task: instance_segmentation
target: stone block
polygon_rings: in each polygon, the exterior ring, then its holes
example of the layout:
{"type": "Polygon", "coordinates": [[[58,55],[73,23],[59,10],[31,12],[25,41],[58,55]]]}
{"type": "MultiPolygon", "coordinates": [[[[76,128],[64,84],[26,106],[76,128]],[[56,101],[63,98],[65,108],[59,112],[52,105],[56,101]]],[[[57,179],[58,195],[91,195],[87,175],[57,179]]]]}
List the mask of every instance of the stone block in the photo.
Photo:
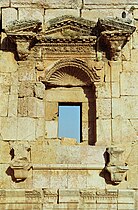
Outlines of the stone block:
{"type": "Polygon", "coordinates": [[[38,82],[36,83],[35,84],[35,97],[40,98],[38,99],[43,99],[44,98],[45,90],[45,85],[43,83],[39,82],[38,82]]]}
{"type": "Polygon", "coordinates": [[[45,121],[42,119],[37,119],[36,122],[36,127],[35,138],[37,139],[41,137],[42,139],[44,137],[45,133],[45,121]]]}
{"type": "Polygon", "coordinates": [[[122,49],[121,52],[121,56],[123,61],[130,61],[132,56],[131,52],[133,51],[131,51],[132,47],[132,41],[131,41],[127,43],[126,44],[122,49]]]}
{"type": "Polygon", "coordinates": [[[131,119],[130,118],[130,122],[132,126],[136,132],[137,135],[138,133],[138,119],[135,120],[131,119]]]}
{"type": "Polygon", "coordinates": [[[35,20],[39,20],[42,24],[43,22],[44,9],[40,8],[41,9],[37,8],[38,9],[34,8],[19,8],[19,20],[22,20],[27,19],[28,16],[28,19],[35,20]]]}
{"type": "Polygon", "coordinates": [[[9,96],[7,95],[0,95],[0,116],[7,116],[8,114],[8,110],[9,100],[9,96]]]}
{"type": "Polygon", "coordinates": [[[3,140],[16,140],[17,138],[17,119],[16,117],[12,117],[6,118],[8,117],[4,117],[0,120],[2,120],[1,131],[1,136],[3,140]]]}
{"type": "Polygon", "coordinates": [[[136,19],[137,21],[138,17],[138,9],[135,9],[133,13],[134,17],[134,19],[136,19]]]}
{"type": "MultiPolygon", "coordinates": [[[[0,183],[1,189],[11,188],[10,187],[12,186],[10,184],[11,180],[11,176],[8,174],[10,173],[9,164],[0,164],[0,183]]],[[[5,199],[3,198],[2,198],[3,200],[5,199]]],[[[0,206],[1,208],[1,204],[0,206]]]]}
{"type": "Polygon", "coordinates": [[[110,60],[111,72],[111,82],[119,82],[120,76],[120,72],[122,72],[122,66],[121,62],[111,61],[110,60]]]}
{"type": "Polygon", "coordinates": [[[102,172],[100,170],[98,171],[99,170],[93,171],[94,170],[90,170],[86,173],[88,173],[87,178],[87,188],[97,188],[97,186],[100,190],[100,188],[103,189],[105,188],[105,180],[100,176],[98,175],[102,172]]]}
{"type": "Polygon", "coordinates": [[[13,94],[14,95],[18,94],[19,87],[18,80],[18,70],[17,72],[11,73],[11,83],[10,94],[13,94]]]}
{"type": "Polygon", "coordinates": [[[18,124],[17,135],[17,139],[20,140],[33,140],[31,141],[35,140],[35,119],[30,118],[18,117],[18,124]]]}
{"type": "Polygon", "coordinates": [[[33,62],[23,61],[23,62],[21,61],[19,62],[18,63],[18,77],[19,81],[35,81],[36,79],[35,71],[35,67],[33,62]]]}
{"type": "Polygon", "coordinates": [[[87,171],[85,170],[69,170],[68,172],[67,187],[67,188],[71,189],[86,188],[87,186],[87,171]]]}
{"type": "Polygon", "coordinates": [[[57,120],[58,116],[58,103],[56,102],[46,102],[45,113],[45,118],[47,121],[52,120],[57,120]]]}
{"type": "Polygon", "coordinates": [[[123,96],[120,98],[113,98],[112,103],[112,117],[114,118],[119,115],[120,116],[126,119],[126,118],[129,119],[134,118],[134,119],[138,118],[138,102],[137,97],[131,96],[127,97],[123,96]]]}
{"type": "Polygon", "coordinates": [[[56,147],[56,159],[57,163],[64,164],[73,164],[77,163],[80,164],[81,162],[80,152],[80,148],[76,146],[72,145],[74,146],[70,145],[71,146],[67,145],[64,145],[56,147]]]}
{"type": "Polygon", "coordinates": [[[3,16],[2,21],[2,28],[5,29],[8,24],[9,26],[10,22],[14,22],[13,21],[17,20],[17,9],[13,8],[3,8],[2,11],[2,18],[3,16]]]}
{"type": "Polygon", "coordinates": [[[57,2],[54,0],[32,0],[32,3],[38,5],[38,7],[42,7],[42,6],[46,8],[59,8],[59,9],[63,8],[63,9],[67,8],[71,9],[72,7],[72,9],[77,8],[80,4],[81,6],[81,1],[79,0],[67,0],[69,1],[65,0],[60,0],[57,2]]]}
{"type": "Polygon", "coordinates": [[[133,164],[134,156],[138,161],[138,158],[136,154],[138,152],[134,153],[133,153],[132,157],[133,155],[133,161],[132,159],[133,166],[129,166],[129,171],[127,173],[127,177],[129,181],[129,185],[128,183],[130,189],[138,189],[138,182],[135,181],[138,180],[138,166],[136,162],[136,166],[134,162],[133,164]]]}
{"type": "Polygon", "coordinates": [[[108,81],[108,84],[107,82],[105,83],[100,83],[97,85],[96,86],[96,97],[99,98],[111,98],[111,85],[108,81]]]}
{"type": "Polygon", "coordinates": [[[52,19],[58,17],[66,15],[71,15],[77,17],[79,17],[79,11],[76,9],[59,9],[55,11],[55,9],[49,9],[45,10],[45,18],[44,16],[45,22],[47,22],[52,19]]]}
{"type": "Polygon", "coordinates": [[[88,102],[88,98],[90,103],[94,101],[94,97],[92,92],[89,88],[83,89],[79,87],[74,87],[76,88],[60,88],[58,89],[52,88],[46,91],[46,100],[50,102],[76,102],[74,103],[81,102],[88,102]]]}
{"type": "Polygon", "coordinates": [[[28,116],[31,117],[37,117],[41,118],[39,117],[44,117],[44,104],[43,100],[35,98],[36,97],[28,97],[28,116]]]}
{"type": "Polygon", "coordinates": [[[79,190],[67,189],[59,189],[59,203],[79,203],[80,195],[80,194],[79,190]]]}
{"type": "Polygon", "coordinates": [[[112,92],[112,98],[119,98],[121,94],[120,87],[120,83],[118,82],[112,82],[111,86],[112,92]]]}
{"type": "Polygon", "coordinates": [[[58,122],[56,121],[46,121],[45,126],[46,138],[57,138],[57,137],[58,133],[57,135],[58,129],[58,122]]]}
{"type": "MultiPolygon", "coordinates": [[[[84,8],[82,11],[82,17],[85,19],[87,19],[95,22],[98,21],[99,16],[97,14],[97,6],[90,4],[92,5],[84,5],[85,10],[84,8]],[[89,9],[90,8],[92,9],[89,9]]],[[[102,8],[99,8],[100,18],[104,18],[103,19],[107,17],[108,16],[117,17],[115,16],[120,17],[121,17],[122,10],[120,9],[114,9],[114,10],[110,8],[108,9],[107,10],[107,5],[105,6],[102,5],[102,8]]],[[[103,5],[103,2],[102,3],[103,5]]]]}
{"type": "Polygon", "coordinates": [[[111,99],[97,99],[96,102],[97,110],[97,114],[96,112],[97,117],[102,118],[111,118],[111,99]]]}
{"type": "Polygon", "coordinates": [[[88,142],[88,138],[89,126],[87,121],[83,121],[82,124],[82,141],[83,141],[87,140],[88,142]]]}
{"type": "MultiPolygon", "coordinates": [[[[137,47],[133,47],[135,48],[131,50],[131,61],[135,63],[137,63],[136,58],[137,57],[135,57],[138,52],[138,46],[135,46],[137,47]]],[[[137,39],[135,45],[138,45],[138,42],[137,39]]],[[[137,65],[136,68],[134,69],[137,69],[137,65]]]]}
{"type": "Polygon", "coordinates": [[[0,84],[0,95],[9,95],[10,89],[10,85],[6,85],[0,84]]]}
{"type": "Polygon", "coordinates": [[[104,167],[105,161],[103,155],[105,152],[105,146],[101,147],[103,146],[98,147],[100,146],[96,146],[93,148],[90,146],[84,146],[79,149],[81,150],[76,153],[79,154],[80,162],[82,164],[86,164],[84,165],[88,164],[99,165],[103,165],[104,167]]]}
{"type": "MultiPolygon", "coordinates": [[[[118,210],[118,208],[117,208],[117,204],[111,204],[111,203],[108,204],[108,203],[105,203],[103,204],[103,203],[99,204],[96,205],[97,208],[96,208],[96,210],[107,210],[110,209],[110,210],[118,210]]],[[[102,201],[101,201],[102,202],[102,201]]],[[[108,202],[108,201],[107,202],[108,202]]],[[[110,202],[110,201],[109,201],[110,202]]]]}
{"type": "Polygon", "coordinates": [[[87,121],[91,120],[92,117],[91,114],[88,114],[92,111],[90,111],[90,107],[92,107],[92,103],[91,105],[89,104],[88,106],[88,103],[82,103],[82,121],[87,121]]]}
{"type": "Polygon", "coordinates": [[[125,120],[123,119],[119,116],[115,117],[117,118],[112,119],[112,134],[113,140],[115,144],[119,144],[121,143],[123,144],[128,143],[135,142],[137,138],[137,133],[131,123],[130,120],[125,120]]]}
{"type": "MultiPolygon", "coordinates": [[[[132,53],[131,55],[131,60],[134,61],[136,60],[132,57],[133,56],[135,52],[137,52],[138,48],[138,34],[136,30],[133,34],[132,39],[132,49],[131,53],[132,53]],[[133,53],[133,52],[134,52],[134,53],[133,53]]],[[[135,25],[136,27],[138,26],[136,25],[135,25]]]]}
{"type": "Polygon", "coordinates": [[[50,188],[55,188],[55,185],[57,189],[62,188],[64,189],[68,187],[68,171],[66,170],[51,170],[50,173],[50,188]]]}
{"type": "Polygon", "coordinates": [[[97,133],[96,131],[97,135],[97,140],[96,145],[100,145],[101,147],[101,145],[108,146],[111,142],[111,120],[109,119],[97,119],[96,121],[97,133]]]}
{"type": "Polygon", "coordinates": [[[10,52],[5,52],[1,51],[0,54],[0,72],[6,73],[15,72],[17,71],[17,63],[14,58],[14,54],[10,52]]]}
{"type": "Polygon", "coordinates": [[[8,0],[0,0],[0,7],[9,7],[10,1],[8,0]]]}
{"type": "Polygon", "coordinates": [[[111,70],[110,63],[109,62],[105,62],[104,65],[104,81],[106,82],[110,82],[111,80],[111,70]]]}
{"type": "Polygon", "coordinates": [[[134,204],[134,190],[126,190],[120,189],[118,193],[118,204],[129,204],[127,205],[131,204],[134,204]]]}
{"type": "Polygon", "coordinates": [[[76,139],[72,138],[61,138],[61,142],[60,140],[61,144],[62,145],[71,146],[72,145],[76,145],[77,143],[76,139]]]}
{"type": "Polygon", "coordinates": [[[9,85],[7,86],[11,85],[11,77],[10,73],[0,73],[0,84],[5,85],[9,85]]]}
{"type": "Polygon", "coordinates": [[[130,72],[137,72],[138,70],[138,63],[135,61],[123,61],[123,71],[130,72]]]}
{"type": "Polygon", "coordinates": [[[134,95],[138,95],[138,72],[122,72],[120,77],[121,91],[121,95],[132,95],[130,96],[134,95]]]}
{"type": "Polygon", "coordinates": [[[38,170],[34,170],[36,171],[33,171],[33,188],[46,188],[44,187],[50,188],[50,175],[51,175],[49,170],[42,171],[38,170]]]}
{"type": "Polygon", "coordinates": [[[18,95],[9,95],[9,100],[8,115],[10,117],[16,117],[17,115],[18,100],[18,95]]]}
{"type": "Polygon", "coordinates": [[[22,116],[27,116],[28,112],[28,98],[26,97],[22,98],[18,98],[18,116],[24,117],[22,116]]]}
{"type": "Polygon", "coordinates": [[[38,141],[34,143],[31,147],[31,162],[34,164],[55,164],[56,162],[57,157],[56,156],[56,150],[55,146],[51,145],[48,145],[43,142],[40,140],[38,140],[38,141]],[[38,154],[37,156],[35,155],[38,154]]]}
{"type": "Polygon", "coordinates": [[[0,152],[1,156],[0,160],[0,164],[5,164],[10,162],[11,161],[10,148],[10,147],[8,142],[0,141],[0,152]]]}
{"type": "Polygon", "coordinates": [[[28,81],[22,81],[19,86],[19,97],[33,97],[34,95],[34,84],[28,81]]]}

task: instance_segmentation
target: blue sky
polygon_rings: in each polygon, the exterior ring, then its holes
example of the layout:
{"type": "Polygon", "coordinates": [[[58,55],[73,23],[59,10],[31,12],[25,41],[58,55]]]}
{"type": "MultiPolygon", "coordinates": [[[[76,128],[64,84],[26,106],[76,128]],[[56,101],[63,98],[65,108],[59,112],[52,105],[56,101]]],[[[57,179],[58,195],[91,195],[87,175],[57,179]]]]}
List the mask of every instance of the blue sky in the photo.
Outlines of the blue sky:
{"type": "Polygon", "coordinates": [[[80,141],[80,106],[65,106],[61,105],[63,106],[59,106],[59,120],[58,135],[59,137],[63,137],[76,138],[79,143],[80,141]]]}

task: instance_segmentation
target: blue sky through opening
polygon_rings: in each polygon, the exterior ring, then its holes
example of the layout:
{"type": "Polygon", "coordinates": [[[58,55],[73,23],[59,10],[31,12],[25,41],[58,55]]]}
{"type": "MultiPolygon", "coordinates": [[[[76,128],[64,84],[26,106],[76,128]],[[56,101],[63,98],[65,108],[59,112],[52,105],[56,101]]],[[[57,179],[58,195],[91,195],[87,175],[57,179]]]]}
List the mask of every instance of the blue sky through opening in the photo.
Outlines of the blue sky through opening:
{"type": "Polygon", "coordinates": [[[75,106],[62,105],[60,106],[59,107],[59,115],[58,132],[58,136],[61,137],[76,138],[78,143],[79,141],[80,143],[80,107],[79,105],[75,106]]]}

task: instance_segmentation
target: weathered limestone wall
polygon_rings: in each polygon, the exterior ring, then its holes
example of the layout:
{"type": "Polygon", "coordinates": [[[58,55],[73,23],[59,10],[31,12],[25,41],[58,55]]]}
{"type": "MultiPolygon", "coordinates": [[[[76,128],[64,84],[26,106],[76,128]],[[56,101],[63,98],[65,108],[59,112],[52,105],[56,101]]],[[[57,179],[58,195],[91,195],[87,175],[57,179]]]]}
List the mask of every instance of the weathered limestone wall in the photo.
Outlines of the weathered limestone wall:
{"type": "Polygon", "coordinates": [[[138,209],[138,101],[138,0],[104,0],[43,0],[39,1],[35,0],[0,0],[1,14],[1,39],[0,62],[0,209],[4,210],[13,209],[80,209],[93,209],[134,210],[138,209]],[[59,54],[47,55],[43,49],[41,52],[34,47],[27,59],[18,59],[16,53],[16,47],[8,46],[5,30],[7,25],[12,21],[39,20],[42,24],[44,31],[49,20],[62,15],[70,15],[75,17],[97,22],[99,18],[105,18],[109,16],[122,18],[122,11],[126,11],[127,17],[131,19],[136,28],[135,32],[131,35],[130,39],[121,51],[118,60],[114,61],[106,58],[105,54],[98,51],[94,54],[83,56],[78,54],[61,56],[64,53],[59,54]],[[82,88],[78,87],[54,89],[55,88],[48,88],[38,79],[44,76],[51,66],[63,57],[69,59],[73,57],[87,61],[89,66],[100,65],[100,70],[98,73],[100,77],[100,82],[95,82],[95,99],[82,88]],[[83,142],[78,145],[74,139],[66,139],[59,140],[57,135],[58,115],[58,102],[72,102],[81,101],[83,104],[82,136],[83,142]],[[105,168],[108,162],[106,159],[106,149],[112,146],[125,149],[120,163],[125,167],[129,166],[127,172],[123,175],[122,180],[119,184],[113,183],[109,174],[105,168]],[[88,131],[93,121],[90,116],[94,114],[88,109],[93,107],[96,103],[95,123],[91,135],[88,131]],[[89,136],[92,135],[95,130],[95,140],[91,136],[93,146],[88,145],[89,136]],[[24,161],[18,164],[18,160],[24,161]]]}

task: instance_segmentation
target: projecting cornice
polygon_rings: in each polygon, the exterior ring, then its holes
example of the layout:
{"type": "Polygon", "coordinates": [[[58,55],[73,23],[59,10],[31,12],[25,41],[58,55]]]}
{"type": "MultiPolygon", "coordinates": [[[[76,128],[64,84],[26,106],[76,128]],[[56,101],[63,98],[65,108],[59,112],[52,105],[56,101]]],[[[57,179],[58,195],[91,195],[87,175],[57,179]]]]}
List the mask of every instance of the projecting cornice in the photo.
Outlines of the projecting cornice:
{"type": "Polygon", "coordinates": [[[6,28],[6,31],[8,38],[15,42],[17,46],[17,50],[20,60],[28,59],[26,57],[30,54],[30,50],[35,46],[42,45],[46,46],[46,53],[70,53],[70,52],[78,54],[82,54],[86,53],[86,47],[87,49],[87,55],[94,51],[96,56],[96,51],[105,51],[108,59],[113,60],[117,60],[119,56],[120,51],[129,40],[131,34],[135,31],[135,27],[129,23],[129,21],[122,18],[121,19],[117,18],[113,18],[99,19],[98,23],[80,18],[69,16],[61,16],[63,17],[56,18],[51,20],[42,26],[41,21],[18,21],[14,22],[6,28]]]}

